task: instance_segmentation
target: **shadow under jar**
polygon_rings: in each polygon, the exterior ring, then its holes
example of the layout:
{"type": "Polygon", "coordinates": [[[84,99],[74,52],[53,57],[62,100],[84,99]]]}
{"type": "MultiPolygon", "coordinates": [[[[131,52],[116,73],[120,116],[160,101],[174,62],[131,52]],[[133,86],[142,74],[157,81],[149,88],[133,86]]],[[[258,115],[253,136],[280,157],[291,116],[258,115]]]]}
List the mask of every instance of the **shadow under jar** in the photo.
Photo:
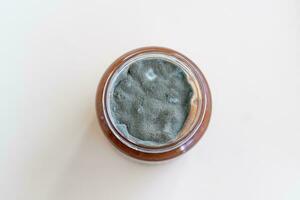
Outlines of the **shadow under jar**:
{"type": "Polygon", "coordinates": [[[107,70],[104,74],[98,86],[96,98],[96,109],[98,118],[100,125],[108,139],[122,152],[136,159],[148,161],[161,161],[173,158],[182,154],[187,151],[197,143],[204,133],[208,125],[211,114],[211,94],[206,80],[200,70],[193,62],[183,55],[171,49],[159,47],[144,47],[128,52],[116,60],[107,70]]]}

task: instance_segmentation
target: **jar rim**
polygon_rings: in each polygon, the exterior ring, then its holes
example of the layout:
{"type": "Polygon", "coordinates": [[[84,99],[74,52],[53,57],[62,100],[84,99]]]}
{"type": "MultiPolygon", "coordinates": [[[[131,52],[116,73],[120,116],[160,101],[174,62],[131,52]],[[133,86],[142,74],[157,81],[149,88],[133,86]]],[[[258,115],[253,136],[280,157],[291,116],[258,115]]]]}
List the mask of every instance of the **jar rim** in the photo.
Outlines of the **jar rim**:
{"type": "MultiPolygon", "coordinates": [[[[160,145],[154,145],[152,146],[139,143],[130,138],[125,136],[116,126],[112,119],[112,114],[110,105],[111,95],[113,91],[114,84],[119,75],[125,70],[130,67],[131,64],[140,60],[152,58],[157,59],[162,59],[172,63],[183,70],[186,75],[193,76],[194,80],[196,78],[187,65],[175,57],[173,56],[167,55],[161,52],[147,52],[139,54],[134,56],[127,60],[117,67],[116,71],[113,73],[107,81],[107,83],[104,88],[103,103],[104,115],[107,121],[108,121],[108,125],[112,131],[115,136],[123,143],[129,147],[134,149],[138,149],[140,151],[150,153],[160,153],[169,151],[178,148],[182,144],[189,140],[195,133],[195,127],[198,124],[194,124],[190,131],[187,134],[183,135],[168,143],[160,145]]],[[[196,121],[201,120],[199,119],[195,119],[196,121]]],[[[203,102],[201,98],[201,103],[203,102]]],[[[199,115],[198,118],[202,116],[199,115]]]]}

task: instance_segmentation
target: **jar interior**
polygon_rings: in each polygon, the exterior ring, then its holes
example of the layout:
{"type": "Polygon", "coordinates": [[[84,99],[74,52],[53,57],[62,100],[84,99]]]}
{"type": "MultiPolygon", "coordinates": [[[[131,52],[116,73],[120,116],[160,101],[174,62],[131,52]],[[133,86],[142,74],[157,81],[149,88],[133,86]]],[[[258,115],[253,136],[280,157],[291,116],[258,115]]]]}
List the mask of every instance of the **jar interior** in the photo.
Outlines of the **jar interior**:
{"type": "Polygon", "coordinates": [[[121,65],[112,75],[107,86],[105,103],[109,120],[114,128],[114,134],[124,142],[141,147],[150,148],[157,148],[174,144],[186,137],[194,127],[199,117],[201,106],[201,96],[200,87],[193,73],[188,66],[175,57],[159,53],[144,53],[131,58],[121,65]]]}

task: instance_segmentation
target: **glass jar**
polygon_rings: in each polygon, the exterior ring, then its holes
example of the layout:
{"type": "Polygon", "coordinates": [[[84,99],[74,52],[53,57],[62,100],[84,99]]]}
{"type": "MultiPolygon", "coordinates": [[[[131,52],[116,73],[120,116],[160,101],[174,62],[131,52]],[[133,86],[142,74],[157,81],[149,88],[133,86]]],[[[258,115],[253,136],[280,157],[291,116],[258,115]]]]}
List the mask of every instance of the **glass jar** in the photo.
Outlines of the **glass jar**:
{"type": "Polygon", "coordinates": [[[211,98],[211,94],[206,80],[199,68],[190,60],[182,54],[171,49],[159,47],[145,47],[133,50],[119,57],[105,72],[98,86],[96,97],[96,108],[98,120],[103,131],[112,144],[122,152],[136,159],[148,161],[162,161],[176,157],[186,152],[198,142],[204,133],[209,123],[212,108],[211,98]],[[190,100],[190,105],[188,114],[182,127],[175,138],[172,140],[162,144],[149,144],[141,142],[142,141],[124,133],[116,124],[113,119],[110,103],[113,94],[115,83],[124,70],[127,70],[131,64],[146,59],[158,59],[163,60],[177,66],[184,72],[187,81],[190,85],[193,91],[190,100]]]}

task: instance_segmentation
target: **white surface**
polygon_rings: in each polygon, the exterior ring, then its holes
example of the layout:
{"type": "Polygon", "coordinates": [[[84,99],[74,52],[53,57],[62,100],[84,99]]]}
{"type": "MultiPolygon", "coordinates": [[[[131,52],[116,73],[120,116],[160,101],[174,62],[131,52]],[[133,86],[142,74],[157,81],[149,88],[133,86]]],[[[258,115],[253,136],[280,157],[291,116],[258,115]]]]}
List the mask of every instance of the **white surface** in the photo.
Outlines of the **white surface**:
{"type": "Polygon", "coordinates": [[[1,89],[0,120],[0,199],[11,200],[19,199],[26,200],[72,200],[93,199],[114,200],[118,199],[143,200],[161,199],[252,200],[300,200],[300,194],[300,59],[300,4],[298,0],[208,1],[163,1],[159,0],[145,1],[64,1],[60,0],[36,1],[4,1],[0,2],[0,85],[1,89]],[[200,143],[182,158],[160,165],[144,165],[131,161],[114,150],[101,132],[96,120],[94,101],[97,84],[105,69],[119,56],[129,50],[146,45],[157,45],[173,48],[188,56],[199,65],[209,81],[213,96],[213,114],[210,126],[200,143]]]}

